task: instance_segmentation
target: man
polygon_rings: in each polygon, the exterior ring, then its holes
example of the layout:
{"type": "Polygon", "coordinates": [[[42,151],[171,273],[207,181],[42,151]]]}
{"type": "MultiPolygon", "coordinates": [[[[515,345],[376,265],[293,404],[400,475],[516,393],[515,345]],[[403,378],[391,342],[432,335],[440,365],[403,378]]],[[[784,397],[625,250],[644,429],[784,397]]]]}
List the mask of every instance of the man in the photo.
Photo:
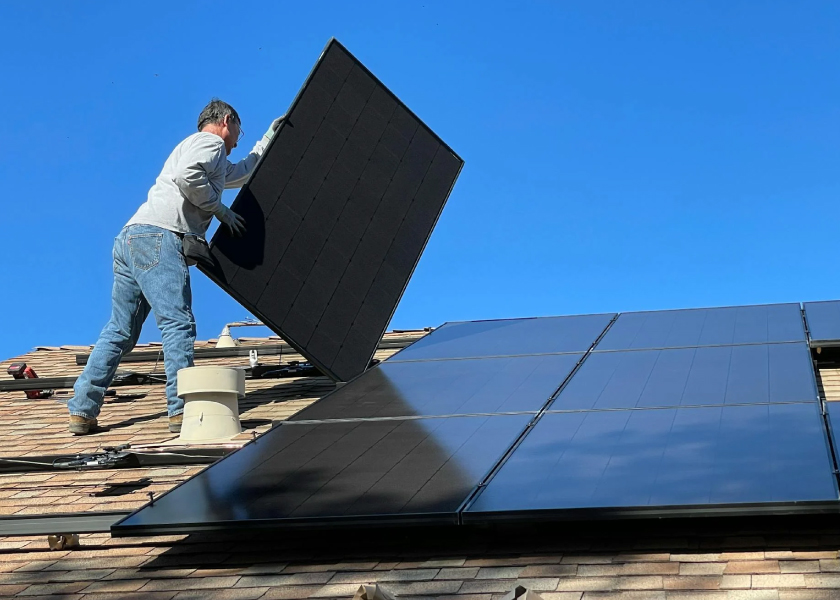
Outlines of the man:
{"type": "Polygon", "coordinates": [[[233,165],[226,159],[241,137],[241,121],[236,111],[227,103],[214,98],[201,112],[198,119],[198,132],[185,139],[171,153],[146,200],[116,238],[113,251],[114,277],[111,318],[101,333],[82,374],[75,383],[73,398],[68,403],[70,416],[69,429],[73,434],[84,435],[95,429],[106,389],[112,381],[122,356],[134,347],[149,312],[153,312],[162,337],[167,382],[166,391],[170,433],[180,432],[184,402],[177,395],[176,375],[180,369],[192,366],[196,331],[191,305],[190,275],[183,253],[183,238],[187,235],[203,236],[214,216],[237,237],[245,232],[245,220],[220,202],[223,189],[241,187],[255,166],[282,119],[276,119],[263,137],[244,159],[233,165]]]}

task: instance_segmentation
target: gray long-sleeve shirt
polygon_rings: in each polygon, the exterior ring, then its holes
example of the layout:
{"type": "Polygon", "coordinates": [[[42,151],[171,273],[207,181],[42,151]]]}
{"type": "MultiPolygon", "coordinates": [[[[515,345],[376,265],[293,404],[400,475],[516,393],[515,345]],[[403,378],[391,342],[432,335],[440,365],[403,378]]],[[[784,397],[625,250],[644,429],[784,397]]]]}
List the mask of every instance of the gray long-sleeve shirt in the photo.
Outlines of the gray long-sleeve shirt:
{"type": "Polygon", "coordinates": [[[235,164],[228,162],[223,139],[213,133],[197,132],[178,144],[166,161],[160,174],[149,191],[147,198],[127,224],[141,224],[154,225],[177,233],[191,233],[204,236],[212,218],[220,209],[223,189],[241,187],[255,167],[266,146],[265,138],[257,142],[249,155],[235,164]]]}

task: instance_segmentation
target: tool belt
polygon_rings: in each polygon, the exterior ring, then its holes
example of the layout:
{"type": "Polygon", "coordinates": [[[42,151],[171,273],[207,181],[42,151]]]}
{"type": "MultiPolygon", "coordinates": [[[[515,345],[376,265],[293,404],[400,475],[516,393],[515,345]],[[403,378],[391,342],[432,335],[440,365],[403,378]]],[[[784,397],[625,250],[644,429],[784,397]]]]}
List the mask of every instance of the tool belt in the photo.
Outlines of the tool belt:
{"type": "Polygon", "coordinates": [[[198,265],[210,269],[216,265],[210,253],[209,246],[205,239],[197,235],[185,234],[182,238],[183,253],[188,266],[198,265]]]}

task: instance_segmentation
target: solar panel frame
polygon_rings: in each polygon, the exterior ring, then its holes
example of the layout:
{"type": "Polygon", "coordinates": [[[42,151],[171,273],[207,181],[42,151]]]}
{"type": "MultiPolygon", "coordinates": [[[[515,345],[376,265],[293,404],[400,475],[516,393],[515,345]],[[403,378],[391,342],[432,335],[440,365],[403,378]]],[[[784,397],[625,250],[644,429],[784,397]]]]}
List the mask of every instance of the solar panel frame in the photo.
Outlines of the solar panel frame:
{"type": "Polygon", "coordinates": [[[463,166],[463,160],[338,41],[330,39],[252,174],[231,206],[246,219],[250,233],[242,240],[233,239],[224,227],[218,230],[209,245],[217,267],[202,271],[327,375],[338,381],[347,381],[365,371],[425,248],[463,166]],[[422,157],[429,162],[422,173],[416,170],[422,157]],[[364,140],[377,140],[364,149],[358,145],[364,140]],[[403,159],[391,156],[390,151],[405,152],[403,159]],[[271,265],[267,279],[260,265],[271,265]],[[351,130],[361,132],[344,143],[351,130]],[[272,243],[262,242],[270,231],[272,243]],[[320,176],[328,163],[326,179],[320,176]],[[345,250],[356,243],[351,255],[345,250]]]}

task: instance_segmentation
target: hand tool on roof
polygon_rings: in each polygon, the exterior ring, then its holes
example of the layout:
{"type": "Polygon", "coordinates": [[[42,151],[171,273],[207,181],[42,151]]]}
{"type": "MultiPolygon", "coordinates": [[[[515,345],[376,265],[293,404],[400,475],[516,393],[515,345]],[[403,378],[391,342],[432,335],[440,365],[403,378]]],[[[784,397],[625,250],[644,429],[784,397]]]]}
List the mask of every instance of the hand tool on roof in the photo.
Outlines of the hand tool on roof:
{"type": "MultiPolygon", "coordinates": [[[[37,379],[38,377],[34,370],[22,361],[17,363],[13,363],[7,368],[7,373],[17,380],[24,379],[37,379]]],[[[53,395],[53,390],[37,389],[25,390],[27,398],[32,399],[39,399],[48,398],[53,395]]]]}

